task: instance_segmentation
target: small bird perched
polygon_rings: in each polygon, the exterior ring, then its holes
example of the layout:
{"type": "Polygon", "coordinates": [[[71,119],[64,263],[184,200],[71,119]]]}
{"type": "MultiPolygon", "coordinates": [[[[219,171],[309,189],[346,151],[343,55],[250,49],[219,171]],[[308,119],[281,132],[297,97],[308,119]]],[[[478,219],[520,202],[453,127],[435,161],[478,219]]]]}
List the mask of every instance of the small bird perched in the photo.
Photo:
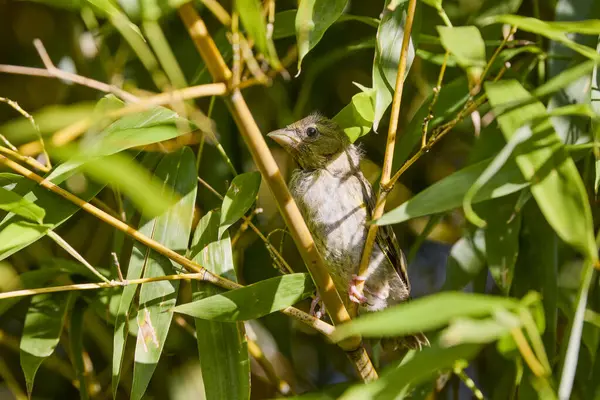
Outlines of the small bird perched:
{"type": "MultiPolygon", "coordinates": [[[[406,269],[406,261],[391,226],[383,226],[379,228],[367,271],[363,277],[357,275],[368,229],[366,222],[370,218],[376,202],[371,185],[361,172],[359,165],[362,154],[360,149],[351,143],[341,128],[334,122],[318,114],[311,115],[286,127],[267,134],[290,154],[299,166],[293,173],[290,183],[290,190],[308,226],[336,287],[347,308],[351,301],[359,304],[359,313],[378,311],[409,299],[410,287],[406,269]],[[364,290],[361,294],[355,286],[360,281],[364,281],[364,290]]],[[[430,343],[422,333],[411,337],[388,340],[386,347],[396,348],[402,345],[411,348],[419,348],[430,343]]]]}

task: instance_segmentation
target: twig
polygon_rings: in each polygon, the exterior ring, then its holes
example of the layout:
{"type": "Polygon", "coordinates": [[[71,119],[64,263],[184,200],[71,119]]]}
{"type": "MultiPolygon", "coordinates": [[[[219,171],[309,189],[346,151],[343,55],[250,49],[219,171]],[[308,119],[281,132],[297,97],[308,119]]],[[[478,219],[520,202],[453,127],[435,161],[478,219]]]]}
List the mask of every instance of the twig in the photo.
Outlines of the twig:
{"type": "Polygon", "coordinates": [[[59,235],[52,230],[48,230],[48,236],[53,240],[61,247],[82,264],[96,276],[105,283],[110,283],[110,281],[105,277],[90,264],[85,259],[85,258],[78,253],[74,248],[59,235]]]}
{"type": "Polygon", "coordinates": [[[448,50],[445,54],[444,58],[439,74],[436,86],[432,89],[434,94],[431,102],[428,109],[428,114],[425,119],[422,130],[422,147],[426,147],[427,134],[429,123],[434,117],[433,113],[433,109],[439,97],[439,93],[441,90],[442,83],[450,53],[448,50]]]}
{"type": "Polygon", "coordinates": [[[461,366],[455,366],[453,370],[454,374],[458,376],[461,381],[471,390],[475,398],[479,400],[484,400],[484,396],[480,389],[476,385],[474,381],[464,372],[464,368],[461,366]]]}
{"type": "MultiPolygon", "coordinates": [[[[399,115],[404,84],[406,67],[412,27],[416,5],[416,0],[409,0],[406,22],[404,28],[403,39],[397,72],[395,90],[392,102],[391,114],[385,152],[380,181],[380,185],[376,205],[370,217],[374,220],[380,218],[383,214],[386,202],[388,187],[390,179],[395,145],[399,119],[399,115]]],[[[378,228],[377,224],[370,224],[367,235],[358,272],[358,276],[365,276],[368,269],[372,251],[375,241],[378,228]]],[[[364,287],[364,281],[359,281],[357,288],[361,294],[364,287]]],[[[358,308],[356,303],[353,303],[352,310],[353,315],[357,314],[358,308]]]]}
{"type": "Polygon", "coordinates": [[[233,246],[234,248],[237,242],[245,231],[249,228],[249,225],[254,217],[259,214],[263,212],[263,208],[255,208],[250,214],[250,215],[245,218],[244,217],[244,221],[236,233],[231,241],[232,248],[233,246]]]}
{"type": "MultiPolygon", "coordinates": [[[[139,98],[121,89],[114,86],[62,70],[55,67],[42,43],[40,39],[35,39],[33,43],[44,64],[49,75],[61,79],[106,92],[112,93],[126,101],[131,102],[135,102],[139,101],[139,98]]],[[[0,71],[9,72],[5,70],[0,69],[0,71]]],[[[12,67],[10,66],[0,66],[1,67],[12,67]]],[[[32,72],[30,68],[28,72],[32,72]]],[[[23,68],[21,71],[25,71],[23,68]]]]}
{"type": "MultiPolygon", "coordinates": [[[[50,171],[50,169],[33,158],[28,156],[24,156],[20,154],[16,148],[13,150],[9,148],[3,147],[5,146],[0,146],[0,152],[26,164],[33,168],[46,173],[50,171]]],[[[5,139],[1,134],[0,138],[5,139]]]]}
{"type": "Polygon", "coordinates": [[[520,352],[525,361],[532,371],[536,376],[541,377],[545,376],[547,372],[537,358],[536,358],[523,333],[519,327],[512,329],[510,333],[515,341],[520,352]]]}
{"type": "MultiPolygon", "coordinates": [[[[10,106],[26,118],[30,122],[38,136],[40,146],[45,158],[45,166],[47,170],[51,169],[51,165],[50,158],[45,148],[44,140],[39,128],[33,117],[21,107],[20,107],[18,103],[12,100],[0,96],[0,101],[7,103],[10,106]]],[[[11,144],[5,138],[4,138],[6,143],[11,144]]],[[[13,150],[14,146],[10,145],[13,150]]]]}
{"type": "MultiPolygon", "coordinates": [[[[239,89],[234,89],[226,99],[226,103],[247,145],[260,172],[276,200],[281,213],[324,302],[334,325],[350,321],[350,317],[320,256],[306,224],[286,185],[282,175],[239,89]]],[[[206,28],[205,24],[193,7],[192,3],[186,3],[179,7],[178,12],[215,81],[228,82],[232,75],[206,28]]],[[[360,377],[366,381],[377,379],[377,374],[361,342],[360,336],[339,343],[351,360],[360,377]]]]}
{"type": "MultiPolygon", "coordinates": [[[[38,183],[43,187],[77,205],[82,209],[130,236],[141,243],[170,259],[185,267],[185,268],[202,276],[202,280],[209,282],[226,289],[235,289],[243,286],[217,275],[212,273],[203,267],[172,250],[167,248],[158,242],[144,235],[117,218],[97,208],[51,182],[28,170],[24,167],[5,157],[0,154],[0,162],[16,172],[38,183]]],[[[280,311],[310,326],[327,337],[329,337],[333,331],[333,326],[310,315],[294,307],[288,307],[280,311]]]]}
{"type": "Polygon", "coordinates": [[[294,394],[291,387],[288,382],[278,377],[274,368],[270,361],[266,357],[262,351],[259,346],[254,340],[247,338],[248,350],[250,354],[257,362],[261,367],[265,373],[270,382],[277,388],[278,392],[285,396],[289,395],[294,394]]]}
{"type": "Polygon", "coordinates": [[[227,12],[219,2],[215,0],[201,0],[207,8],[222,24],[226,27],[230,26],[231,22],[231,18],[227,12]]]}

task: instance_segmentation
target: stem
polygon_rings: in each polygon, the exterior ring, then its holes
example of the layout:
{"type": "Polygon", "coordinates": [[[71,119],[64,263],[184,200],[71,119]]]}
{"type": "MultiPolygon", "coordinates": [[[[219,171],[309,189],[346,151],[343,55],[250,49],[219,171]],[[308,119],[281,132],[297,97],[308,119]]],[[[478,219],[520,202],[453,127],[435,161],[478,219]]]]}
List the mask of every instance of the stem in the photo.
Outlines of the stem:
{"type": "Polygon", "coordinates": [[[271,363],[260,348],[256,341],[249,338],[247,339],[248,351],[252,357],[256,360],[263,370],[269,381],[277,388],[278,392],[285,396],[290,395],[294,393],[289,383],[282,379],[278,377],[276,371],[271,363]]]}
{"type": "Polygon", "coordinates": [[[511,330],[511,334],[517,345],[521,354],[525,361],[532,371],[536,376],[541,377],[545,376],[546,372],[542,365],[535,356],[524,335],[520,328],[515,328],[511,330]]]}
{"type": "MultiPolygon", "coordinates": [[[[389,189],[391,171],[399,119],[399,115],[404,84],[410,38],[416,5],[416,0],[409,0],[406,23],[405,23],[403,39],[396,80],[395,91],[393,98],[392,104],[390,121],[384,158],[377,201],[375,208],[371,216],[372,221],[380,218],[383,214],[389,189]]],[[[367,272],[372,251],[376,238],[378,225],[370,223],[358,273],[359,276],[364,276],[367,272]]],[[[357,284],[357,289],[361,294],[364,287],[364,281],[357,284]]],[[[357,305],[352,302],[352,314],[356,315],[358,311],[357,305]]]]}

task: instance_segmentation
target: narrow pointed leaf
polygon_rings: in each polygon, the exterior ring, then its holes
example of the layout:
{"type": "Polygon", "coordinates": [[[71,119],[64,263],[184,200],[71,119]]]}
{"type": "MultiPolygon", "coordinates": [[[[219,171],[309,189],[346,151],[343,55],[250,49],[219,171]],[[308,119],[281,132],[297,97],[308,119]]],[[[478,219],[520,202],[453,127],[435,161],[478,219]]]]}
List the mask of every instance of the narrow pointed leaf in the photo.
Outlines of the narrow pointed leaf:
{"type": "MultiPolygon", "coordinates": [[[[373,88],[375,91],[375,108],[373,130],[377,132],[381,120],[385,112],[392,101],[393,94],[395,90],[398,65],[402,46],[404,31],[404,27],[408,2],[406,1],[399,5],[392,11],[385,7],[383,12],[383,16],[377,32],[377,43],[373,68],[373,88]]],[[[411,37],[408,50],[405,79],[409,71],[415,56],[415,48],[411,37]]],[[[417,30],[413,27],[413,37],[417,30]]]]}
{"type": "Polygon", "coordinates": [[[359,335],[366,337],[383,337],[398,336],[436,329],[444,326],[457,317],[473,317],[489,315],[499,309],[513,309],[518,306],[518,301],[514,299],[477,294],[458,292],[443,292],[391,307],[379,312],[361,316],[351,322],[337,327],[332,336],[332,340],[338,342],[350,336],[359,335]]]}
{"type": "MultiPolygon", "coordinates": [[[[171,309],[176,303],[179,285],[179,281],[160,281],[142,285],[139,297],[140,302],[137,317],[138,333],[135,354],[134,372],[131,399],[141,399],[145,392],[158,362],[164,346],[172,319],[171,309]]],[[[180,200],[165,213],[158,217],[153,227],[153,239],[173,250],[184,253],[189,241],[197,186],[195,159],[191,150],[185,147],[180,150],[166,155],[156,168],[156,176],[164,182],[165,191],[170,187],[181,196],[180,200]],[[181,216],[188,216],[184,220],[181,216]]],[[[148,257],[142,277],[148,278],[174,274],[176,270],[171,260],[145,248],[148,257]]]]}
{"type": "Polygon", "coordinates": [[[277,56],[275,52],[274,46],[271,40],[267,38],[267,33],[265,20],[263,16],[261,4],[260,0],[236,0],[235,4],[240,16],[242,22],[251,39],[253,40],[259,50],[265,55],[270,58],[272,63],[278,63],[277,56]]]}
{"type": "Polygon", "coordinates": [[[298,46],[298,69],[300,72],[302,61],[311,49],[313,49],[323,36],[326,30],[339,18],[347,4],[348,0],[303,0],[299,2],[299,7],[296,15],[295,24],[296,34],[298,46]]]}
{"type": "MultiPolygon", "coordinates": [[[[244,326],[242,322],[223,322],[199,319],[195,319],[197,342],[205,393],[207,400],[229,398],[248,399],[250,394],[250,365],[244,326]]],[[[226,231],[222,238],[218,240],[218,232],[220,221],[220,213],[211,211],[201,219],[196,229],[192,243],[191,254],[194,260],[212,272],[232,280],[237,281],[233,263],[233,256],[230,237],[226,231]]],[[[193,300],[200,300],[224,292],[224,290],[206,282],[193,282],[194,287],[193,300]]]]}
{"type": "Polygon", "coordinates": [[[486,65],[486,59],[485,44],[478,28],[474,26],[448,27],[441,26],[437,27],[443,47],[454,56],[457,62],[467,73],[469,81],[472,86],[479,83],[481,76],[486,65]]]}
{"type": "Polygon", "coordinates": [[[20,355],[21,367],[24,373],[27,389],[30,396],[33,389],[34,379],[38,369],[42,362],[53,353],[59,341],[66,316],[72,302],[73,297],[72,293],[64,292],[66,293],[59,293],[39,295],[33,297],[26,316],[20,344],[20,355]]]}
{"type": "Polygon", "coordinates": [[[18,194],[0,187],[0,210],[4,210],[21,216],[27,219],[35,222],[42,223],[45,212],[44,210],[32,202],[24,198],[18,194]]]}
{"type": "Polygon", "coordinates": [[[254,203],[261,183],[261,177],[259,172],[249,172],[243,174],[237,175],[232,181],[223,201],[221,212],[221,221],[219,229],[219,237],[221,237],[226,230],[246,213],[254,203]]]}
{"type": "Polygon", "coordinates": [[[468,344],[445,348],[437,344],[417,352],[400,365],[392,365],[386,368],[378,380],[367,384],[357,385],[347,390],[339,399],[344,400],[396,399],[406,397],[410,387],[414,387],[432,377],[441,369],[451,369],[457,360],[468,360],[474,357],[480,349],[480,345],[468,344]]]}
{"type": "MultiPolygon", "coordinates": [[[[573,161],[563,146],[549,121],[543,120],[532,125],[533,137],[520,146],[519,153],[516,157],[516,162],[525,178],[532,182],[531,191],[547,220],[560,237],[591,260],[596,260],[598,256],[593,231],[591,212],[583,182],[573,161]]],[[[485,88],[491,104],[499,115],[502,108],[516,101],[529,101],[528,105],[501,114],[498,118],[499,125],[508,142],[519,128],[532,118],[545,116],[546,111],[541,102],[535,100],[517,81],[507,80],[493,83],[486,83],[485,88]]]]}
{"type": "Polygon", "coordinates": [[[85,367],[83,357],[84,350],[83,345],[84,317],[86,310],[86,303],[79,299],[75,303],[70,317],[69,326],[69,338],[70,342],[71,358],[73,361],[73,365],[79,384],[80,399],[85,400],[89,398],[85,367]]]}
{"type": "Polygon", "coordinates": [[[173,311],[204,319],[229,322],[255,319],[290,306],[307,297],[315,290],[310,277],[306,274],[298,273],[272,278],[241,288],[175,307],[173,311]]]}
{"type": "Polygon", "coordinates": [[[375,92],[372,88],[354,95],[350,103],[341,110],[333,119],[344,131],[353,144],[359,138],[370,132],[374,121],[374,98],[375,92]]]}

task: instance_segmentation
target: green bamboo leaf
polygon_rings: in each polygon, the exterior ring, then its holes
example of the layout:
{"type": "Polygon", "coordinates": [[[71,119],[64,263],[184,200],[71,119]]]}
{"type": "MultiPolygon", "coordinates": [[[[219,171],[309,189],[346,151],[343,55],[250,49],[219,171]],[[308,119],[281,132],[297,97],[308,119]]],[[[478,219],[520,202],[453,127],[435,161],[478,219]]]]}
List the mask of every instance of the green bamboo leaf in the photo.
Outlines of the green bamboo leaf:
{"type": "Polygon", "coordinates": [[[33,297],[26,316],[20,344],[20,355],[21,367],[24,373],[28,393],[30,397],[33,389],[34,378],[42,362],[53,353],[59,341],[66,316],[72,304],[74,298],[72,293],[64,292],[66,293],[60,293],[40,295],[33,297]]]}
{"type": "MultiPolygon", "coordinates": [[[[600,186],[600,150],[596,150],[594,154],[596,159],[595,164],[595,172],[594,191],[597,197],[600,186]]],[[[591,106],[596,114],[600,116],[600,91],[592,88],[591,93],[591,106]]],[[[592,123],[593,137],[596,142],[600,142],[600,122],[595,119],[592,123]]],[[[600,75],[598,72],[598,67],[594,66],[592,77],[592,84],[593,88],[600,88],[600,75]]],[[[600,55],[600,40],[596,49],[600,55]]]]}
{"type": "Polygon", "coordinates": [[[354,95],[350,103],[343,108],[333,119],[344,131],[353,144],[359,138],[367,134],[371,130],[374,119],[374,89],[369,89],[354,95]]]}
{"type": "Polygon", "coordinates": [[[531,290],[538,292],[543,296],[543,314],[545,321],[545,328],[543,332],[543,339],[545,346],[545,351],[550,359],[554,361],[557,345],[557,334],[559,290],[559,283],[563,280],[559,276],[559,243],[556,234],[534,201],[530,201],[525,204],[522,211],[521,231],[519,237],[519,250],[511,293],[515,296],[523,296],[531,290]]]}
{"type": "Polygon", "coordinates": [[[346,400],[391,399],[402,399],[408,396],[409,387],[413,387],[435,376],[440,369],[451,369],[457,360],[468,360],[476,356],[481,346],[472,344],[462,345],[446,348],[434,343],[434,345],[417,352],[412,352],[401,365],[392,365],[386,368],[378,380],[366,384],[356,385],[347,390],[339,399],[346,400]]]}
{"type": "MultiPolygon", "coordinates": [[[[98,137],[91,140],[87,149],[84,144],[80,153],[85,155],[87,150],[97,155],[108,156],[131,146],[137,146],[151,143],[156,140],[164,140],[180,134],[173,125],[177,119],[177,115],[166,109],[160,107],[138,114],[126,116],[105,127],[105,121],[98,117],[97,124],[91,127],[90,132],[105,128],[98,137]],[[143,130],[148,128],[151,132],[146,134],[143,130]],[[104,146],[103,138],[108,143],[104,146]]],[[[58,227],[81,208],[69,202],[28,180],[22,180],[15,186],[14,193],[23,193],[23,198],[34,203],[45,211],[44,226],[35,227],[18,216],[13,214],[6,215],[0,222],[0,260],[7,257],[45,236],[48,230],[58,227]]],[[[81,165],[81,160],[74,159],[58,166],[49,173],[45,178],[56,185],[60,185],[77,174],[81,165]]],[[[121,107],[123,103],[112,96],[107,96],[98,102],[95,112],[98,116],[104,115],[105,111],[121,107]]],[[[87,181],[84,190],[75,194],[87,202],[105,186],[94,181],[87,181]]]]}
{"type": "Polygon", "coordinates": [[[507,311],[498,311],[504,316],[501,318],[486,318],[482,319],[464,318],[459,318],[455,320],[441,333],[440,340],[446,347],[454,346],[466,343],[478,343],[483,344],[493,342],[509,334],[512,329],[521,327],[521,323],[518,317],[507,311]]]}
{"type": "MultiPolygon", "coordinates": [[[[195,318],[195,322],[198,348],[206,399],[248,399],[250,392],[250,366],[244,327],[242,322],[221,322],[195,318]]],[[[232,280],[237,281],[234,265],[230,237],[226,231],[219,241],[218,233],[220,222],[220,213],[211,211],[200,220],[193,238],[190,256],[196,261],[212,272],[232,280]]],[[[206,282],[194,282],[193,300],[195,301],[223,293],[224,290],[206,282]]]]}
{"type": "Polygon", "coordinates": [[[577,296],[575,313],[571,322],[568,346],[563,365],[558,394],[560,399],[566,399],[570,398],[574,379],[578,364],[582,333],[589,292],[592,281],[595,274],[594,263],[591,259],[587,259],[585,263],[582,279],[577,296]]]}
{"type": "Polygon", "coordinates": [[[484,41],[478,28],[474,26],[448,27],[443,26],[437,27],[443,47],[453,55],[460,67],[466,71],[471,86],[474,86],[480,82],[481,77],[486,65],[486,54],[484,41]]]}
{"type": "Polygon", "coordinates": [[[273,42],[267,36],[266,24],[261,9],[261,2],[258,0],[236,0],[235,4],[243,25],[261,53],[268,56],[272,64],[279,64],[273,42]]]}
{"type": "MultiPolygon", "coordinates": [[[[140,400],[146,390],[158,362],[164,346],[172,319],[171,309],[176,303],[179,285],[179,281],[160,281],[142,285],[139,296],[139,308],[137,316],[138,338],[136,345],[134,371],[131,398],[140,400]]],[[[173,250],[184,253],[189,241],[197,186],[195,159],[193,152],[189,148],[185,147],[180,150],[166,155],[156,168],[156,176],[164,182],[165,189],[172,187],[182,198],[166,212],[158,217],[153,227],[153,239],[173,250]],[[188,216],[183,221],[181,216],[188,216]]],[[[146,263],[143,274],[144,278],[158,277],[175,273],[173,262],[165,257],[145,248],[143,252],[153,254],[146,263]]]]}
{"type": "MultiPolygon", "coordinates": [[[[373,88],[375,91],[375,113],[373,126],[373,130],[377,131],[380,121],[388,107],[391,103],[396,83],[397,72],[404,32],[404,27],[408,3],[406,1],[399,5],[392,11],[384,6],[383,15],[377,33],[377,43],[373,68],[373,88]]],[[[411,37],[408,50],[405,79],[409,71],[415,56],[415,45],[411,37]]],[[[418,35],[417,22],[413,27],[412,36],[418,35]]]]}
{"type": "MultiPolygon", "coordinates": [[[[562,145],[549,121],[542,120],[532,125],[532,138],[521,145],[516,161],[524,177],[532,182],[531,191],[549,223],[563,240],[574,247],[591,260],[596,260],[598,256],[594,239],[591,213],[584,185],[573,161],[562,145]]],[[[508,142],[521,126],[532,118],[545,116],[546,111],[542,103],[535,100],[517,81],[508,80],[499,82],[485,84],[486,93],[498,116],[498,122],[508,142]],[[515,101],[528,101],[527,105],[502,114],[502,109],[515,101]]]]}
{"type": "MultiPolygon", "coordinates": [[[[570,26],[579,30],[588,28],[585,24],[600,26],[600,21],[582,21],[591,18],[596,18],[600,16],[600,3],[594,0],[579,0],[574,8],[571,0],[559,0],[556,5],[555,12],[556,26],[571,31],[570,26]]],[[[549,111],[565,105],[579,105],[590,104],[590,89],[592,85],[592,72],[563,88],[550,99],[547,107],[549,111]]],[[[553,125],[562,142],[568,144],[590,140],[589,122],[588,118],[571,115],[563,115],[552,118],[553,125]]],[[[548,52],[554,56],[547,60],[548,77],[553,77],[572,66],[582,63],[586,59],[560,42],[550,41],[548,52]]],[[[598,34],[590,35],[581,33],[570,34],[568,38],[581,45],[593,48],[598,44],[598,34]]]]}
{"type": "Polygon", "coordinates": [[[79,299],[76,301],[70,316],[69,327],[69,335],[71,358],[73,365],[79,384],[80,399],[85,400],[89,398],[85,367],[83,357],[84,350],[83,343],[84,315],[87,309],[86,304],[83,300],[79,299]]]}
{"type": "Polygon", "coordinates": [[[147,170],[143,168],[127,153],[118,153],[105,157],[87,157],[67,145],[50,151],[51,154],[64,160],[76,158],[75,163],[80,163],[77,169],[96,181],[111,185],[132,200],[142,212],[150,216],[161,214],[177,201],[176,195],[172,191],[163,189],[161,182],[150,174],[147,170]]]}
{"type": "Polygon", "coordinates": [[[300,73],[302,61],[311,49],[313,49],[323,36],[326,30],[340,17],[349,0],[335,0],[331,1],[323,0],[300,0],[295,22],[295,26],[298,48],[298,74],[300,73]]]}
{"type": "Polygon", "coordinates": [[[243,321],[255,319],[290,306],[307,297],[315,290],[309,275],[301,273],[296,273],[268,279],[241,288],[175,307],[173,311],[203,319],[228,322],[243,321]]]}
{"type": "MultiPolygon", "coordinates": [[[[115,315],[113,341],[112,372],[112,387],[113,397],[115,399],[122,371],[122,366],[128,334],[138,334],[135,329],[137,312],[137,308],[132,307],[133,300],[138,289],[138,285],[126,285],[118,297],[118,302],[115,315]]],[[[125,235],[115,232],[115,250],[119,257],[121,268],[127,271],[126,280],[141,279],[144,267],[150,258],[155,257],[156,253],[148,252],[146,248],[138,244],[131,243],[128,251],[123,250],[125,235]]],[[[128,224],[134,228],[138,228],[139,232],[149,237],[153,236],[158,216],[151,219],[146,218],[142,221],[133,217],[133,207],[129,201],[124,201],[124,209],[128,218],[128,224]]],[[[141,162],[149,170],[153,171],[162,158],[162,154],[148,153],[141,162]]]]}
{"type": "Polygon", "coordinates": [[[34,203],[14,192],[0,187],[0,210],[4,210],[21,216],[27,219],[41,224],[45,215],[45,211],[34,203]]]}
{"type": "Polygon", "coordinates": [[[487,25],[500,23],[509,24],[515,26],[521,30],[534,33],[539,34],[564,45],[587,58],[598,61],[600,58],[594,50],[584,45],[582,45],[568,38],[567,33],[600,34],[600,21],[594,20],[571,22],[550,22],[544,21],[534,18],[515,15],[498,15],[479,21],[483,25],[487,25]]]}
{"type": "MultiPolygon", "coordinates": [[[[295,36],[296,32],[295,26],[295,22],[298,10],[294,9],[291,10],[287,10],[276,13],[275,18],[273,34],[273,39],[280,39],[295,36]]],[[[371,26],[377,28],[380,21],[375,18],[357,15],[345,14],[341,14],[334,23],[339,23],[347,21],[357,21],[371,26]]]]}
{"type": "Polygon", "coordinates": [[[255,171],[237,175],[232,181],[223,201],[221,209],[221,221],[219,229],[219,238],[233,224],[239,220],[250,208],[254,203],[260,187],[261,179],[260,173],[255,171]]]}
{"type": "Polygon", "coordinates": [[[518,204],[519,197],[515,194],[481,203],[479,207],[483,216],[487,222],[487,226],[484,232],[485,236],[486,258],[490,273],[496,284],[506,296],[509,293],[512,283],[514,275],[515,267],[519,253],[519,235],[521,227],[521,214],[518,210],[518,204]]]}
{"type": "Polygon", "coordinates": [[[457,290],[462,289],[477,276],[486,267],[485,258],[486,251],[485,244],[485,237],[482,229],[478,229],[471,233],[467,233],[454,244],[451,249],[446,268],[446,278],[441,290],[457,290]]]}
{"type": "Polygon", "coordinates": [[[440,328],[446,325],[452,320],[459,317],[473,317],[490,315],[498,309],[514,309],[519,303],[515,299],[460,292],[443,292],[415,300],[408,303],[397,305],[376,313],[361,316],[349,323],[336,327],[331,339],[336,342],[355,335],[361,335],[365,337],[382,337],[401,336],[440,328]]]}
{"type": "MultiPolygon", "coordinates": [[[[434,8],[439,11],[440,10],[442,10],[442,0],[420,0],[424,3],[434,8]]],[[[400,1],[401,0],[396,0],[396,2],[400,1]]]]}

